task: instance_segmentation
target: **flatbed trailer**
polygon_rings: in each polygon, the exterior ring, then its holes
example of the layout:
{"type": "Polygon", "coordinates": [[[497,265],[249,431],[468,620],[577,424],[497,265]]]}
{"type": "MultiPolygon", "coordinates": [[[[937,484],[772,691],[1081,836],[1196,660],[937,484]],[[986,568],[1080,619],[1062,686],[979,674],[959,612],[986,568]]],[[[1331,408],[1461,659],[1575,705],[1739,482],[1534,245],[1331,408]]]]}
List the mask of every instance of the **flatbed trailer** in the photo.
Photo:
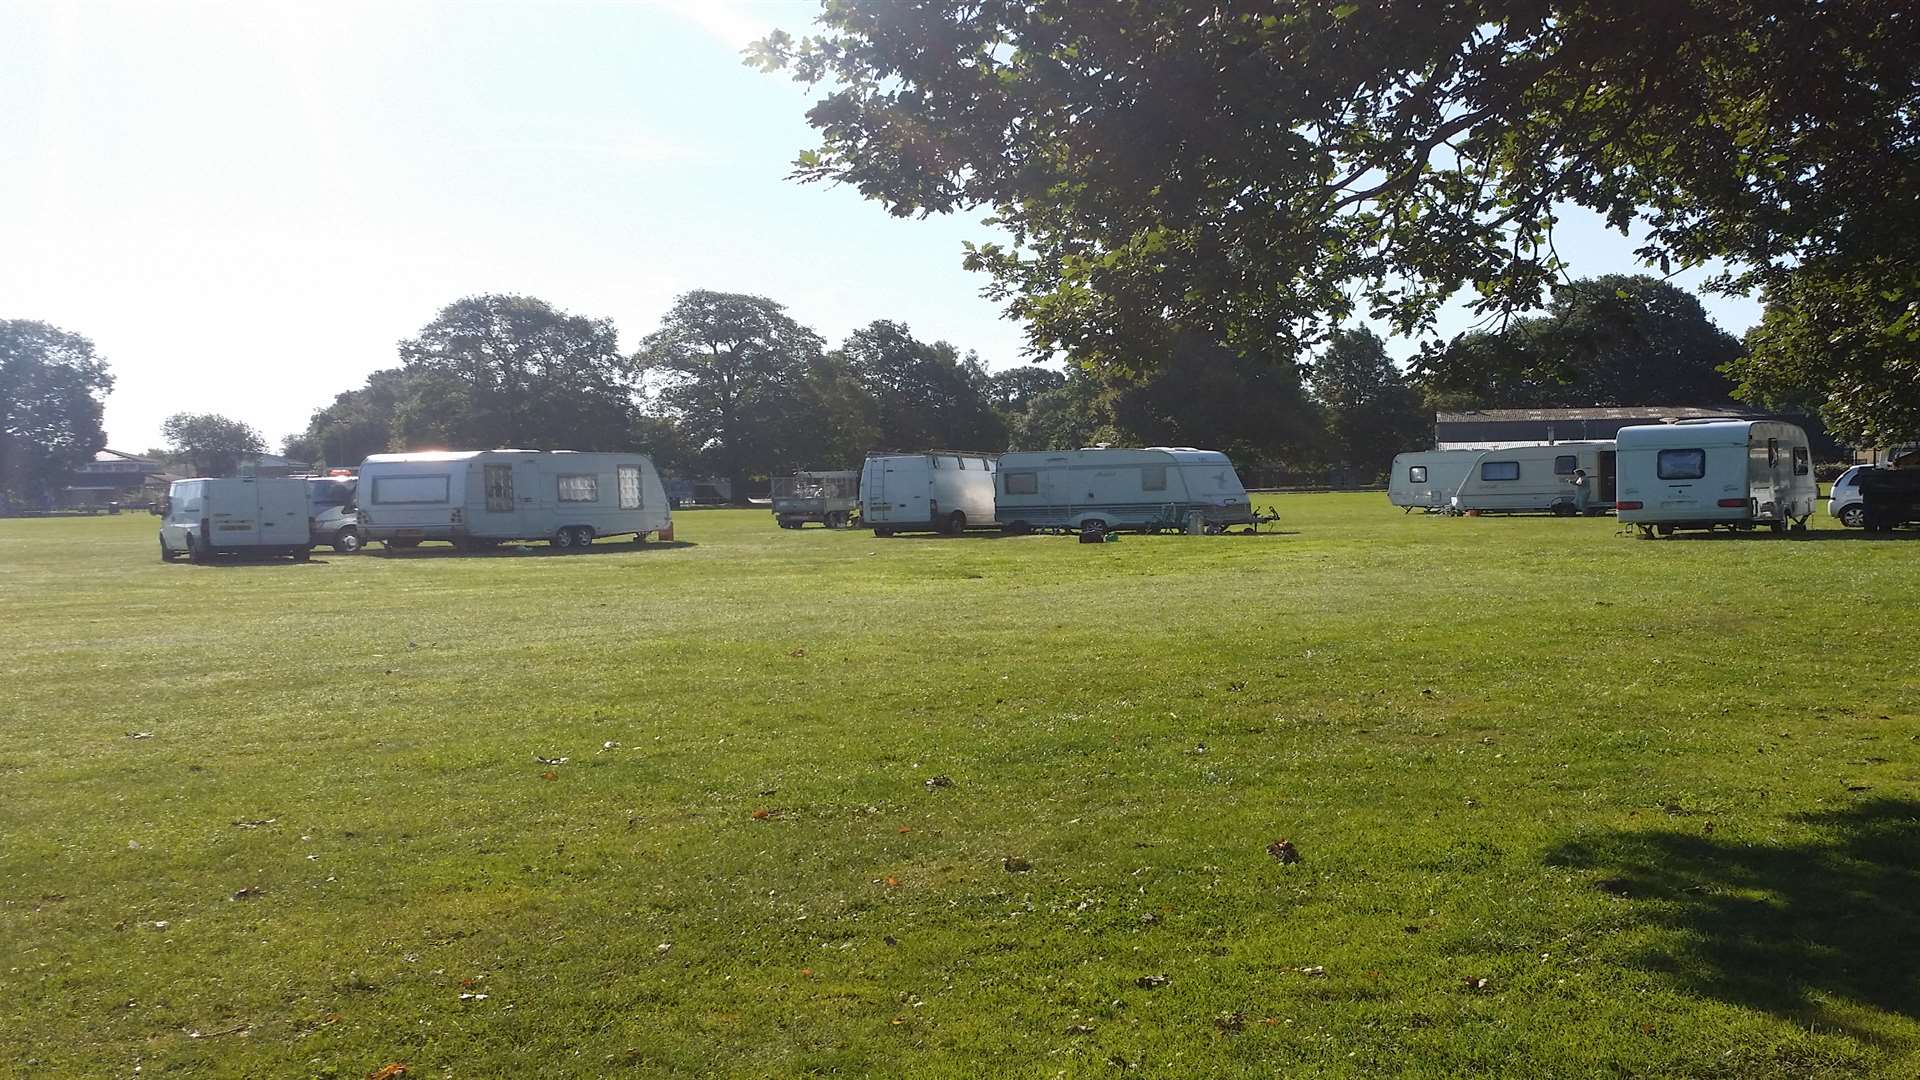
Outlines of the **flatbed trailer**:
{"type": "Polygon", "coordinates": [[[798,529],[808,522],[818,522],[829,528],[847,528],[858,516],[859,473],[855,471],[801,471],[789,476],[773,478],[771,486],[772,513],[781,528],[798,529]]]}

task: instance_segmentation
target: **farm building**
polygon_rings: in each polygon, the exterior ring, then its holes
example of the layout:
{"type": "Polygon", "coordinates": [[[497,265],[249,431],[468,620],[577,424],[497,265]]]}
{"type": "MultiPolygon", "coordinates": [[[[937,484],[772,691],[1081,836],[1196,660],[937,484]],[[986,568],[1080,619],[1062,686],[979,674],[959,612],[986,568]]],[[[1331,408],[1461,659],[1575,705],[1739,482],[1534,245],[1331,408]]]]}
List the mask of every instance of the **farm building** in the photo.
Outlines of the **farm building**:
{"type": "Polygon", "coordinates": [[[1756,417],[1760,415],[1734,409],[1669,406],[1641,406],[1629,407],[1491,409],[1436,413],[1435,422],[1435,450],[1470,449],[1481,450],[1572,441],[1613,440],[1621,427],[1714,417],[1756,417]]]}
{"type": "Polygon", "coordinates": [[[102,449],[95,454],[93,460],[80,465],[69,474],[68,481],[58,492],[57,504],[60,509],[104,508],[110,505],[131,506],[146,506],[164,492],[169,484],[178,477],[168,472],[160,461],[109,449],[102,449]]]}

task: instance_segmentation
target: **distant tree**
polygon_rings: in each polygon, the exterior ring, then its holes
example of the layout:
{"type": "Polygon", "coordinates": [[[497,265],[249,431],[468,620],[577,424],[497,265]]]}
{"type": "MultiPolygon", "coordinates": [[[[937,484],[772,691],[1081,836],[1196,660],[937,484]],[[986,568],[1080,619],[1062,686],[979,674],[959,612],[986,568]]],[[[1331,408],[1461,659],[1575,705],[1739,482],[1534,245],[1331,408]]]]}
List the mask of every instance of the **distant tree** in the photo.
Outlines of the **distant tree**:
{"type": "Polygon", "coordinates": [[[91,340],[38,321],[0,320],[0,501],[14,499],[35,504],[45,501],[68,472],[92,458],[106,443],[102,422],[104,399],[114,383],[105,362],[96,355],[91,340]]]}
{"type": "Polygon", "coordinates": [[[464,298],[449,305],[415,337],[401,342],[398,349],[407,379],[395,401],[395,434],[402,444],[473,448],[520,447],[539,449],[616,450],[628,442],[634,418],[634,364],[620,353],[612,321],[569,314],[533,297],[491,294],[464,298]]]}
{"type": "Polygon", "coordinates": [[[1121,442],[1123,437],[1114,423],[1112,391],[1103,378],[1079,368],[1071,368],[1064,374],[1061,386],[1040,392],[1029,400],[1024,410],[1010,417],[1008,448],[1018,450],[1037,450],[1080,447],[1105,442],[1121,442]]]}
{"type": "Polygon", "coordinates": [[[826,354],[814,362],[802,381],[796,396],[797,415],[782,425],[782,437],[777,456],[795,467],[856,467],[867,451],[881,444],[875,403],[853,371],[845,356],[837,352],[826,354]]]}
{"type": "Polygon", "coordinates": [[[372,372],[362,387],[339,394],[331,404],[315,411],[302,438],[305,443],[318,451],[315,460],[331,467],[356,467],[367,455],[405,448],[397,433],[397,413],[400,401],[409,396],[409,383],[414,377],[397,367],[372,372]]]}
{"type": "Polygon", "coordinates": [[[989,380],[989,394],[994,405],[1005,414],[1024,412],[1035,398],[1044,393],[1065,386],[1068,376],[1063,372],[1030,364],[1024,364],[993,373],[989,380]]]}
{"type": "Polygon", "coordinates": [[[824,341],[818,334],[789,317],[782,305],[764,297],[696,290],[679,297],[657,331],[645,338],[635,359],[654,388],[653,405],[657,414],[675,420],[684,430],[704,435],[703,453],[732,484],[736,498],[744,498],[750,479],[791,463],[780,460],[792,452],[794,425],[807,422],[801,407],[803,386],[822,360],[824,341]]]}
{"type": "Polygon", "coordinates": [[[954,346],[943,341],[928,343],[915,339],[905,324],[881,320],[854,331],[836,352],[872,400],[879,442],[887,446],[904,449],[936,447],[963,450],[1000,450],[1006,445],[1006,430],[989,397],[990,377],[976,355],[961,358],[954,346]]]}
{"type": "Polygon", "coordinates": [[[322,454],[318,442],[308,438],[304,433],[284,436],[281,440],[279,450],[280,456],[296,461],[308,464],[319,464],[322,460],[322,454]]]}
{"type": "Polygon", "coordinates": [[[1311,451],[1317,423],[1301,389],[1299,365],[1285,354],[1242,361],[1227,347],[1196,334],[1180,337],[1163,361],[1144,375],[1114,377],[1111,394],[1113,420],[1126,442],[1153,445],[1183,445],[1222,450],[1243,464],[1301,457],[1311,451]]]}
{"type": "Polygon", "coordinates": [[[1903,290],[1887,287],[1897,269],[1877,268],[1861,273],[1809,272],[1766,292],[1767,307],[1760,323],[1747,332],[1747,353],[1729,364],[1740,398],[1777,409],[1817,411],[1831,432],[1861,446],[1895,446],[1920,439],[1920,280],[1903,290]]]}
{"type": "Polygon", "coordinates": [[[1371,482],[1386,474],[1396,453],[1430,448],[1433,437],[1432,417],[1418,392],[1411,387],[1388,355],[1383,341],[1369,329],[1335,331],[1312,367],[1310,381],[1313,397],[1322,409],[1327,434],[1323,454],[1330,463],[1361,473],[1360,479],[1371,482]]]}
{"type": "Polygon", "coordinates": [[[1732,403],[1735,384],[1721,369],[1742,355],[1741,342],[1717,326],[1694,295],[1648,275],[1608,275],[1575,281],[1556,290],[1545,315],[1517,320],[1503,332],[1467,334],[1441,354],[1417,361],[1423,387],[1433,395],[1448,395],[1479,407],[1561,407],[1671,405],[1717,406],[1732,403]]]}
{"type": "Polygon", "coordinates": [[[266,443],[259,432],[243,422],[217,414],[175,413],[162,422],[162,432],[169,442],[171,457],[187,464],[195,475],[210,477],[232,476],[237,473],[241,456],[246,454],[264,452],[266,443]]]}

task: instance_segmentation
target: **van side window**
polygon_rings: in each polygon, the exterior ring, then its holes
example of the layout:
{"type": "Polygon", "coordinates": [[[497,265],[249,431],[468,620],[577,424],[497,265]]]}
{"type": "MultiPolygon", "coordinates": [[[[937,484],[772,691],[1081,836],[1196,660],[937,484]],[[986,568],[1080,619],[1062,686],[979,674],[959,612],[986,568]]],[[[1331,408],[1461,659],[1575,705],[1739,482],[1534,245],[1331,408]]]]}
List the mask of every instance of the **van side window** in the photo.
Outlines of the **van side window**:
{"type": "Polygon", "coordinates": [[[1555,457],[1554,466],[1554,475],[1572,475],[1578,467],[1576,455],[1560,455],[1555,457]]]}
{"type": "Polygon", "coordinates": [[[597,502],[597,476],[590,474],[564,474],[557,477],[557,497],[559,502],[597,502]]]}
{"type": "Polygon", "coordinates": [[[1427,467],[1423,466],[1410,466],[1408,472],[1408,483],[1418,484],[1427,482],[1427,467]]]}
{"type": "Polygon", "coordinates": [[[1007,472],[1002,474],[1006,493],[1010,495],[1033,495],[1038,493],[1037,472],[1007,472]]]}
{"type": "Polygon", "coordinates": [[[640,465],[618,465],[617,469],[619,509],[643,509],[643,488],[640,465]]]}
{"type": "Polygon", "coordinates": [[[1665,449],[1658,451],[1656,459],[1656,473],[1658,478],[1664,480],[1684,480],[1699,479],[1705,476],[1706,455],[1703,448],[1665,449]]]}
{"type": "Polygon", "coordinates": [[[1511,481],[1518,480],[1520,476],[1520,464],[1516,461],[1490,461],[1481,463],[1480,470],[1480,478],[1484,481],[1511,481]]]}
{"type": "Polygon", "coordinates": [[[1167,487],[1167,467],[1163,465],[1148,465],[1142,467],[1141,482],[1143,491],[1164,491],[1167,487]]]}

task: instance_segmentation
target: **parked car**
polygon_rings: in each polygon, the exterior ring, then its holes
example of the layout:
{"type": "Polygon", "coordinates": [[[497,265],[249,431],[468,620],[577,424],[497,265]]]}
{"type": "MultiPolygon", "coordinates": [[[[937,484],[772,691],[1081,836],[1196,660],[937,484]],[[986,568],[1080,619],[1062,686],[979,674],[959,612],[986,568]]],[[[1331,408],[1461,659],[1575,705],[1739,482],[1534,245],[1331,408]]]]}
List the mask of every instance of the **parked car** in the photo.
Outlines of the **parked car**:
{"type": "Polygon", "coordinates": [[[173,482],[163,506],[164,511],[159,537],[161,560],[171,562],[183,555],[195,562],[204,562],[218,554],[290,555],[298,562],[309,558],[310,540],[306,480],[297,478],[195,478],[173,482]]]}
{"type": "Polygon", "coordinates": [[[1829,513],[1844,526],[1850,528],[1859,528],[1865,525],[1864,507],[1859,485],[1862,473],[1871,470],[1874,466],[1856,465],[1843,472],[1833,483],[1829,503],[1829,513]]]}

